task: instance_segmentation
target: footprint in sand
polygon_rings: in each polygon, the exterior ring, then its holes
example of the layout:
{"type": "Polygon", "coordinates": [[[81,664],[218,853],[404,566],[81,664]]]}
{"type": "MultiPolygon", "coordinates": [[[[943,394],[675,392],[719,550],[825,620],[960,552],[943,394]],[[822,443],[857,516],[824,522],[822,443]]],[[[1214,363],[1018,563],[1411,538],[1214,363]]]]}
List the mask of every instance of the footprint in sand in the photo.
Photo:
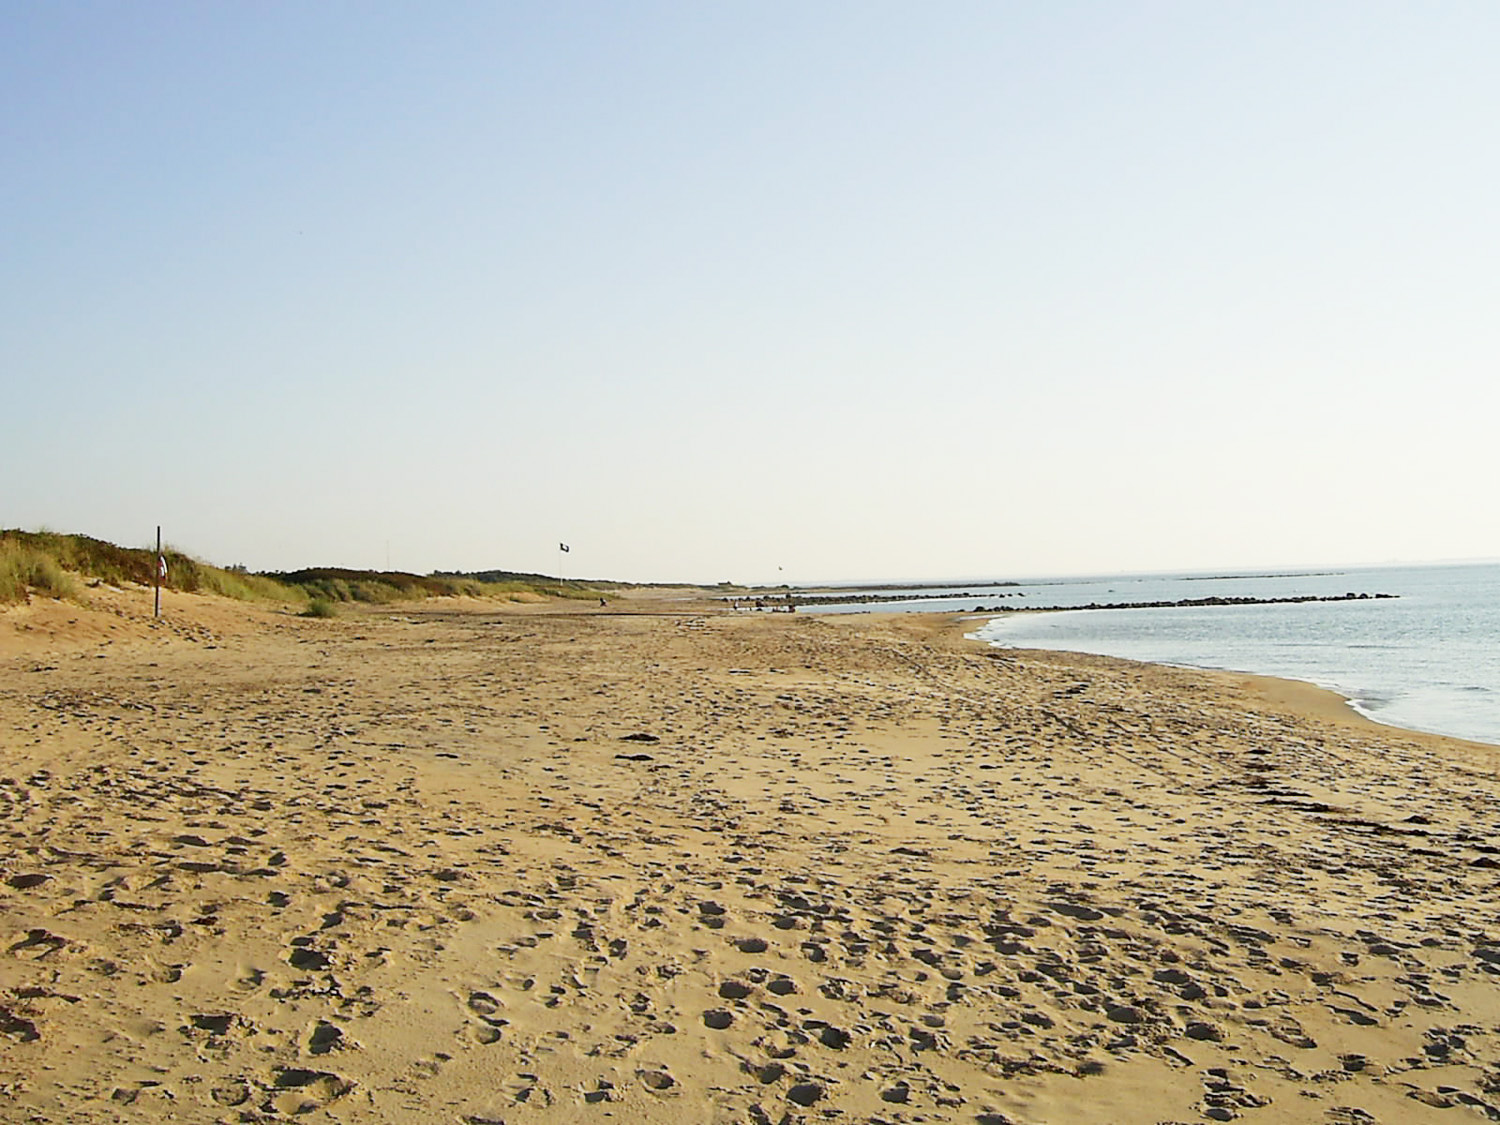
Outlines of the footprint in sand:
{"type": "Polygon", "coordinates": [[[7,948],[10,953],[35,960],[41,960],[67,947],[69,941],[41,928],[27,930],[26,936],[16,941],[7,948]]]}
{"type": "Polygon", "coordinates": [[[200,1031],[205,1031],[214,1036],[221,1036],[227,1034],[234,1024],[237,1017],[232,1013],[201,1013],[190,1016],[191,1027],[200,1031]]]}
{"type": "Polygon", "coordinates": [[[305,971],[321,971],[329,968],[331,961],[328,955],[312,947],[313,938],[306,936],[292,939],[293,948],[287,956],[288,962],[295,968],[305,971]]]}
{"type": "Polygon", "coordinates": [[[490,993],[482,991],[473,991],[468,996],[466,1007],[480,1020],[478,1024],[468,1023],[467,1034],[477,1042],[486,1045],[499,1041],[504,1027],[508,1025],[508,1021],[498,1015],[502,1008],[501,1002],[490,993]]]}
{"type": "Polygon", "coordinates": [[[314,1055],[323,1055],[346,1046],[344,1031],[337,1026],[324,1020],[319,1020],[308,1033],[306,1041],[307,1050],[314,1055]]]}
{"type": "Polygon", "coordinates": [[[513,1100],[517,1105],[527,1104],[538,1106],[549,1106],[553,1104],[553,1097],[546,1087],[542,1086],[538,1075],[530,1073],[520,1073],[505,1087],[513,1100]]]}
{"type": "Polygon", "coordinates": [[[279,1068],[275,1069],[272,1086],[277,1092],[269,1101],[277,1112],[291,1114],[307,1113],[324,1106],[348,1093],[353,1087],[353,1083],[333,1073],[300,1068],[279,1068]]]}
{"type": "Polygon", "coordinates": [[[488,1022],[477,1024],[466,1024],[464,1033],[476,1043],[486,1046],[500,1041],[502,1034],[500,1027],[488,1022]]]}
{"type": "Polygon", "coordinates": [[[675,1079],[664,1066],[654,1068],[644,1068],[637,1071],[637,1076],[643,1086],[656,1093],[663,1094],[673,1092],[678,1087],[675,1079]]]}
{"type": "Polygon", "coordinates": [[[210,1097],[216,1104],[228,1107],[240,1106],[248,1101],[251,1095],[250,1086],[242,1078],[223,1078],[210,1087],[210,1097]]]}

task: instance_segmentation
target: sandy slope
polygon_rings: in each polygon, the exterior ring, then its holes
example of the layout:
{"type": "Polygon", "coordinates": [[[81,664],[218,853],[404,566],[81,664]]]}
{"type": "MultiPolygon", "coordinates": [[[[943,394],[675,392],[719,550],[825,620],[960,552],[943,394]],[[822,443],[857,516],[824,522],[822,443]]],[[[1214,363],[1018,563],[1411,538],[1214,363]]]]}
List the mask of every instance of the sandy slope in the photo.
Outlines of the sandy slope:
{"type": "Polygon", "coordinates": [[[172,598],[166,625],[149,623],[149,594],[96,592],[100,610],[38,605],[0,620],[0,1121],[273,1121],[297,1114],[349,1122],[1199,1122],[1404,1122],[1500,1119],[1497,750],[1391,731],[1344,717],[1313,692],[1097,658],[984,651],[947,619],[728,615],[661,598],[594,608],[427,607],[313,622],[207,599],[172,598]]]}

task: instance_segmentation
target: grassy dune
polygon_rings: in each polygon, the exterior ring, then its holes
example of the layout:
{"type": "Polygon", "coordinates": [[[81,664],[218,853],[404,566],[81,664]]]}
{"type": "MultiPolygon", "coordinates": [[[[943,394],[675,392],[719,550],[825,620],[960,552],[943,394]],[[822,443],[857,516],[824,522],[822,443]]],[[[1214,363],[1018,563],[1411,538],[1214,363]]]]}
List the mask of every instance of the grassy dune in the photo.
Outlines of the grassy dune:
{"type": "Polygon", "coordinates": [[[362,571],[339,568],[315,568],[272,574],[266,576],[285,585],[306,591],[310,596],[336,602],[358,602],[381,603],[445,596],[467,596],[517,599],[532,596],[589,599],[599,597],[599,589],[589,585],[538,575],[506,578],[444,573],[422,576],[401,572],[362,571]]]}
{"type": "Polygon", "coordinates": [[[8,537],[0,540],[0,605],[26,602],[31,591],[47,596],[62,598],[76,596],[78,583],[62,567],[54,555],[21,542],[13,541],[8,537]]]}
{"type": "MultiPolygon", "coordinates": [[[[336,568],[319,568],[279,573],[251,573],[239,568],[219,568],[169,547],[164,549],[168,573],[163,587],[173,591],[208,593],[243,601],[279,602],[316,608],[317,615],[324,616],[339,602],[382,603],[459,595],[515,600],[533,597],[594,598],[600,593],[594,586],[538,575],[509,575],[505,572],[487,572],[482,575],[440,574],[430,576],[336,568]]],[[[0,605],[26,602],[33,595],[82,601],[88,584],[147,585],[154,583],[155,553],[151,548],[127,548],[83,535],[13,530],[0,531],[0,605]]]]}
{"type": "MultiPolygon", "coordinates": [[[[0,604],[26,601],[29,594],[78,599],[82,592],[76,577],[94,583],[151,585],[154,580],[154,551],[148,548],[128,548],[83,535],[9,530],[0,532],[0,604]]],[[[261,575],[215,567],[167,546],[163,551],[169,568],[164,588],[176,591],[210,593],[245,601],[305,601],[305,596],[294,589],[261,575]]]]}

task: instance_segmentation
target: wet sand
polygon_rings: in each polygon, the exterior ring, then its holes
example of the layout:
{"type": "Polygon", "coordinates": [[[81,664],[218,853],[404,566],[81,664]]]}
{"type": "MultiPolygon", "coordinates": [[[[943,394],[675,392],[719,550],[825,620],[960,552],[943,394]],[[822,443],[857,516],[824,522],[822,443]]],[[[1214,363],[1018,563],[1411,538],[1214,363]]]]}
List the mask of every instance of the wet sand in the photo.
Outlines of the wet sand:
{"type": "Polygon", "coordinates": [[[576,1122],[1393,1122],[1500,1120],[1499,749],[1381,728],[1316,688],[1084,656],[987,649],[965,639],[959,618],[732,614],[658,594],[591,606],[410,605],[322,621],[178,596],[153,626],[148,592],[97,592],[95,611],[52,603],[0,615],[0,1121],[119,1121],[576,1122]]]}

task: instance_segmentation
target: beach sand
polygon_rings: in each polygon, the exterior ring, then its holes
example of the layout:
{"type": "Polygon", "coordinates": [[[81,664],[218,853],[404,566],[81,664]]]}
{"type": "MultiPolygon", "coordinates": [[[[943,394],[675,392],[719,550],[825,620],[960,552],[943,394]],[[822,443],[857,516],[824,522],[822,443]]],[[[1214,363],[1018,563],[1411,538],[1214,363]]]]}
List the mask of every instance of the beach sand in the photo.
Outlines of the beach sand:
{"type": "Polygon", "coordinates": [[[0,1121],[561,1122],[1400,1122],[1500,1120],[1499,750],[1379,727],[1311,687],[1082,656],[984,649],[955,617],[733,614],[656,591],[595,606],[432,602],[317,619],[170,594],[165,623],[150,622],[150,592],[94,590],[95,609],[46,602],[0,615],[0,1121]]]}

